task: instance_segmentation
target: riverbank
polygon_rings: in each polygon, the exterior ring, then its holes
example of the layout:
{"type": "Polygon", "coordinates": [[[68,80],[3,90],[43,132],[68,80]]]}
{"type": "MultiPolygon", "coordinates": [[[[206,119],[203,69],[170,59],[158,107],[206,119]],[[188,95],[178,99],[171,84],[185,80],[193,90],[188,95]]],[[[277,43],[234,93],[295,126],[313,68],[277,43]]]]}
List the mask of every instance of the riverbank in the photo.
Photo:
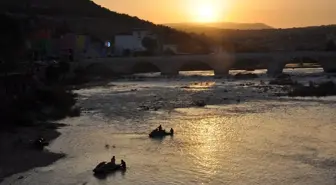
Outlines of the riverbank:
{"type": "Polygon", "coordinates": [[[44,149],[37,149],[34,143],[35,140],[42,137],[49,143],[59,136],[58,128],[65,125],[56,123],[54,122],[68,117],[80,116],[80,109],[75,107],[76,101],[76,94],[75,94],[61,86],[37,86],[37,88],[32,88],[28,91],[20,91],[13,95],[6,94],[2,104],[0,117],[2,121],[0,125],[0,181],[7,177],[17,173],[23,172],[37,167],[46,166],[51,164],[64,156],[64,154],[54,153],[48,151],[48,147],[44,147],[44,149]]]}
{"type": "MultiPolygon", "coordinates": [[[[6,177],[38,167],[47,166],[65,156],[64,154],[50,152],[48,149],[40,150],[36,150],[33,146],[33,141],[37,138],[43,136],[47,142],[51,142],[55,139],[61,135],[57,130],[63,124],[47,123],[43,124],[37,125],[30,127],[17,127],[1,131],[0,134],[0,182],[6,177]]],[[[23,176],[18,178],[24,178],[23,176]]]]}

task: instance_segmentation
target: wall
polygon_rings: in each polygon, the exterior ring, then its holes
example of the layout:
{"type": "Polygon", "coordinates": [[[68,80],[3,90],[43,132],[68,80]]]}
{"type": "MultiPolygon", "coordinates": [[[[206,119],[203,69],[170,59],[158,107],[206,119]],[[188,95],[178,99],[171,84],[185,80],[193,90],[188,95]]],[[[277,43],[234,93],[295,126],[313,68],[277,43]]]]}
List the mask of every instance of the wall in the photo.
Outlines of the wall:
{"type": "Polygon", "coordinates": [[[131,52],[142,51],[146,51],[146,49],[142,44],[142,40],[146,37],[150,37],[155,39],[157,38],[156,35],[152,34],[149,31],[145,30],[135,30],[130,34],[120,35],[116,35],[115,37],[115,41],[114,45],[115,49],[115,54],[118,56],[122,56],[125,49],[129,49],[131,52]]]}
{"type": "Polygon", "coordinates": [[[27,48],[37,52],[38,56],[38,59],[42,59],[42,58],[47,56],[51,56],[53,52],[53,47],[52,49],[53,44],[53,40],[51,37],[51,32],[53,32],[49,29],[38,29],[30,33],[30,37],[28,41],[27,48]]]}
{"type": "Polygon", "coordinates": [[[97,58],[101,57],[101,55],[97,50],[97,49],[91,47],[89,48],[88,48],[86,52],[83,54],[82,58],[97,58]]]}
{"type": "Polygon", "coordinates": [[[75,55],[75,59],[92,58],[96,58],[103,57],[104,55],[103,49],[104,49],[103,43],[97,42],[92,41],[89,36],[83,35],[79,35],[71,33],[69,33],[65,35],[60,39],[60,50],[68,52],[70,48],[71,49],[73,50],[75,55]]]}
{"type": "Polygon", "coordinates": [[[125,49],[128,49],[132,51],[144,51],[145,49],[142,45],[142,39],[139,39],[136,35],[136,37],[133,35],[116,35],[115,38],[115,54],[119,56],[122,56],[125,49]]]}
{"type": "Polygon", "coordinates": [[[60,49],[63,50],[68,50],[70,49],[75,50],[76,46],[76,35],[71,33],[67,33],[69,34],[66,34],[62,36],[61,35],[60,42],[60,49]]]}

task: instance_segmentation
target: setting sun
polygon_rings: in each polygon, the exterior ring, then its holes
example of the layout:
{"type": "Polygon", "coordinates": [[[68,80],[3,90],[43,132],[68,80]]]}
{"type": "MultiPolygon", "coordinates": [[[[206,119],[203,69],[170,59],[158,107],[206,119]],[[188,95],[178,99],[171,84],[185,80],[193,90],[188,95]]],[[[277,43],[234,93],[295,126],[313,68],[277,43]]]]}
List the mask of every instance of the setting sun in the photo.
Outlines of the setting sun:
{"type": "Polygon", "coordinates": [[[213,22],[218,21],[218,12],[216,12],[216,8],[214,6],[210,5],[199,5],[195,10],[195,21],[200,22],[213,22]]]}
{"type": "Polygon", "coordinates": [[[225,3],[222,2],[224,1],[210,0],[193,0],[195,1],[190,1],[189,8],[190,6],[191,19],[196,22],[216,22],[221,21],[223,12],[226,11],[227,7],[225,3]]]}

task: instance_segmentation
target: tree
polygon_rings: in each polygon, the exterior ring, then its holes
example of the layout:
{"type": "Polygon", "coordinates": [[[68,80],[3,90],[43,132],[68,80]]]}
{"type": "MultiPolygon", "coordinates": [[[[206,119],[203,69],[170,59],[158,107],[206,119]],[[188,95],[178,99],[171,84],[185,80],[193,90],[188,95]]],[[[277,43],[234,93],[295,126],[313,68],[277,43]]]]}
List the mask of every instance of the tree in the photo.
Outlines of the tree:
{"type": "Polygon", "coordinates": [[[142,41],[142,45],[149,51],[152,52],[158,49],[158,44],[157,40],[149,37],[145,37],[142,41]]]}
{"type": "Polygon", "coordinates": [[[3,72],[9,72],[9,71],[14,69],[15,67],[15,62],[19,59],[20,55],[20,53],[24,47],[25,40],[22,33],[20,29],[20,22],[9,16],[2,14],[0,14],[0,22],[2,23],[3,29],[0,29],[0,59],[3,63],[1,67],[3,72]]]}
{"type": "Polygon", "coordinates": [[[336,45],[334,41],[333,40],[329,40],[326,45],[326,51],[336,51],[336,45]]]}

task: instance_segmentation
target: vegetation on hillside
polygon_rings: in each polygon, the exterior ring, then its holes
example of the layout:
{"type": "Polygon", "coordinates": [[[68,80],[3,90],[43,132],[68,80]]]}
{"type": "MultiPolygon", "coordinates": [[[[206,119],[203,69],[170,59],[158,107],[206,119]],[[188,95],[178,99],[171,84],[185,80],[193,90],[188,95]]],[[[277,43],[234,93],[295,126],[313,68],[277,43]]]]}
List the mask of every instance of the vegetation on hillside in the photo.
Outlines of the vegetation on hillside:
{"type": "Polygon", "coordinates": [[[317,51],[330,50],[333,46],[331,41],[328,41],[328,35],[335,34],[336,32],[336,25],[330,25],[326,26],[320,26],[299,28],[277,29],[244,30],[232,29],[224,29],[216,27],[204,26],[175,27],[177,29],[205,36],[211,40],[215,44],[222,45],[227,50],[238,52],[263,52],[283,50],[286,51],[319,50],[317,51]]]}
{"type": "Polygon", "coordinates": [[[67,63],[61,62],[56,66],[51,66],[47,67],[45,78],[44,80],[38,78],[34,73],[33,65],[28,65],[24,59],[27,53],[28,53],[25,46],[26,37],[28,36],[29,28],[25,19],[17,19],[4,14],[0,14],[0,20],[4,29],[0,29],[0,58],[1,62],[0,67],[0,97],[2,101],[0,108],[0,118],[2,121],[1,127],[5,126],[30,125],[36,123],[36,121],[45,121],[59,119],[70,115],[70,116],[78,114],[79,110],[72,110],[75,103],[75,96],[59,84],[63,83],[61,77],[69,71],[69,66],[67,63]],[[26,32],[22,32],[23,28],[26,32]]]}
{"type": "Polygon", "coordinates": [[[21,54],[23,53],[24,43],[25,43],[24,36],[21,31],[20,26],[20,22],[17,20],[3,14],[0,14],[0,22],[2,23],[3,29],[0,29],[0,62],[1,60],[0,67],[0,72],[9,72],[16,68],[16,63],[20,58],[21,54]]]}
{"type": "Polygon", "coordinates": [[[149,37],[145,37],[142,41],[142,44],[148,51],[153,52],[158,49],[158,44],[157,40],[149,37]]]}
{"type": "Polygon", "coordinates": [[[203,46],[205,45],[195,37],[187,33],[180,31],[161,25],[156,25],[148,21],[140,19],[137,17],[111,11],[94,3],[93,1],[85,0],[74,0],[70,1],[62,0],[49,0],[37,1],[39,4],[29,3],[25,4],[18,0],[5,0],[0,2],[0,10],[4,12],[10,12],[14,14],[23,14],[38,17],[41,19],[45,19],[46,24],[59,24],[59,22],[66,22],[74,32],[81,33],[86,33],[102,40],[113,40],[114,35],[123,32],[127,32],[133,29],[138,28],[151,30],[159,35],[161,41],[177,44],[186,52],[191,52],[196,53],[205,52],[203,46]]]}
{"type": "Polygon", "coordinates": [[[335,41],[331,40],[328,40],[327,44],[326,45],[326,51],[336,51],[336,45],[335,41]]]}

